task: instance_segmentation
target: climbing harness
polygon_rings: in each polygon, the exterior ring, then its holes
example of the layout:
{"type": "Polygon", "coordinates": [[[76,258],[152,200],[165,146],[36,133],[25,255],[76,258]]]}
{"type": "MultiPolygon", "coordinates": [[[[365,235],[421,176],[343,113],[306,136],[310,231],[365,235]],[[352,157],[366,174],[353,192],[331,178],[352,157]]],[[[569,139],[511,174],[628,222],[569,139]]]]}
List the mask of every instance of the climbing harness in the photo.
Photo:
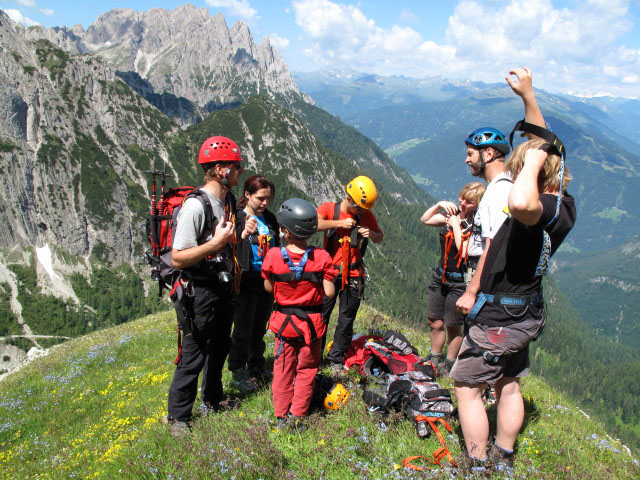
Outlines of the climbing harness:
{"type": "MultiPolygon", "coordinates": [[[[279,348],[274,357],[276,360],[280,356],[283,350],[283,332],[289,324],[298,336],[297,338],[304,339],[304,333],[298,328],[293,320],[292,316],[296,316],[307,323],[309,330],[311,342],[315,341],[318,338],[316,330],[311,319],[308,314],[313,313],[322,313],[322,304],[312,306],[290,305],[286,305],[275,304],[274,310],[287,315],[275,336],[280,340],[279,348]]],[[[272,274],[272,278],[274,282],[286,282],[309,281],[322,285],[323,276],[322,272],[310,272],[304,271],[310,253],[314,250],[314,246],[308,246],[305,251],[299,263],[295,264],[291,259],[285,247],[281,246],[280,249],[283,261],[288,265],[290,272],[281,274],[272,274]]]]}

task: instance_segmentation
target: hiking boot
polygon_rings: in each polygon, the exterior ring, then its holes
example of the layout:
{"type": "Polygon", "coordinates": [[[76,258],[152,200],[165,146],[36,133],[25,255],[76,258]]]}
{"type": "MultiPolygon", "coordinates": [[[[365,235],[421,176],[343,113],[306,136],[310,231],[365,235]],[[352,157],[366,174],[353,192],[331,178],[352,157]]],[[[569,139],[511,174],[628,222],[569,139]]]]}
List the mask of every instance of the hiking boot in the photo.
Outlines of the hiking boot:
{"type": "Polygon", "coordinates": [[[436,354],[431,353],[427,358],[427,361],[430,361],[436,369],[436,371],[443,362],[443,358],[442,353],[436,354]]]}
{"type": "Polygon", "coordinates": [[[490,464],[487,457],[483,460],[481,460],[470,456],[467,452],[463,452],[458,463],[457,470],[458,474],[465,474],[465,478],[469,478],[468,475],[475,477],[489,477],[491,473],[490,464]]]}
{"type": "Polygon", "coordinates": [[[288,425],[290,429],[293,433],[303,433],[308,428],[304,422],[304,417],[297,416],[290,413],[288,419],[288,425]]]}
{"type": "Polygon", "coordinates": [[[493,470],[510,476],[513,474],[514,456],[513,451],[507,451],[493,442],[488,452],[487,456],[493,470]]]}
{"type": "Polygon", "coordinates": [[[271,382],[273,377],[272,371],[266,368],[262,367],[263,368],[254,368],[250,370],[249,377],[253,379],[260,385],[265,385],[271,382]]]}
{"type": "Polygon", "coordinates": [[[190,428],[188,422],[174,419],[168,420],[170,425],[169,430],[171,435],[176,439],[180,439],[189,436],[191,433],[190,428]]]}
{"type": "Polygon", "coordinates": [[[280,430],[281,431],[285,429],[289,424],[289,417],[277,417],[276,428],[280,430]]]}
{"type": "Polygon", "coordinates": [[[256,379],[249,376],[249,373],[244,369],[240,369],[232,372],[232,383],[241,393],[245,394],[249,394],[254,392],[258,389],[258,385],[256,379]]]}
{"type": "Polygon", "coordinates": [[[441,365],[441,366],[439,370],[439,375],[442,377],[446,377],[450,376],[451,368],[452,370],[454,363],[455,365],[455,359],[453,360],[447,358],[441,365]]]}

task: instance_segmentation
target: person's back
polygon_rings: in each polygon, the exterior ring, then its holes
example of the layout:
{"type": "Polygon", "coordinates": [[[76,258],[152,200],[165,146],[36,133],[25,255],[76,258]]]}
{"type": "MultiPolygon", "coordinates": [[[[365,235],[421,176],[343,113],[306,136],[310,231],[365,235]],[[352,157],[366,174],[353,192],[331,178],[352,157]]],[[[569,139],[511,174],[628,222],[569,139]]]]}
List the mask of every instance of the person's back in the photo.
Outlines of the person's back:
{"type": "Polygon", "coordinates": [[[318,221],[315,207],[303,199],[289,199],[283,203],[277,213],[277,219],[288,243],[287,247],[274,248],[268,252],[262,267],[265,291],[273,291],[276,304],[268,326],[276,336],[272,390],[275,414],[280,428],[289,425],[298,427],[300,418],[308,413],[316,375],[320,364],[323,338],[326,331],[326,325],[322,319],[323,296],[332,297],[335,292],[333,282],[335,274],[331,258],[325,250],[308,246],[307,239],[317,231],[318,221]]]}

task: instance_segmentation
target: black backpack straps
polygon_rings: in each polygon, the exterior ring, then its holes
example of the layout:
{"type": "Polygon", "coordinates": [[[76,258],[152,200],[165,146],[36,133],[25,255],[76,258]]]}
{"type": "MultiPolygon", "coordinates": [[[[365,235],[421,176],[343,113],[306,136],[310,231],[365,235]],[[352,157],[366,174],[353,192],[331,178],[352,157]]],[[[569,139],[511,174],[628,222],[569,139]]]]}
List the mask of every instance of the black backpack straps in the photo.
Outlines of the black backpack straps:
{"type": "Polygon", "coordinates": [[[513,150],[513,139],[515,131],[519,131],[532,134],[548,142],[558,153],[563,159],[566,158],[566,151],[563,142],[554,133],[547,129],[527,122],[524,119],[517,122],[510,134],[510,145],[513,150]]]}
{"type": "Polygon", "coordinates": [[[191,197],[196,198],[199,200],[203,207],[205,217],[205,221],[204,232],[210,231],[212,236],[213,234],[217,223],[217,219],[213,213],[213,208],[210,200],[208,196],[205,192],[198,188],[189,194],[185,199],[185,200],[191,197]]]}
{"type": "Polygon", "coordinates": [[[296,279],[296,275],[294,272],[290,272],[279,274],[272,274],[271,277],[274,282],[285,282],[304,281],[308,281],[316,283],[321,283],[324,277],[322,272],[310,272],[304,271],[301,275],[299,279],[296,279]]]}

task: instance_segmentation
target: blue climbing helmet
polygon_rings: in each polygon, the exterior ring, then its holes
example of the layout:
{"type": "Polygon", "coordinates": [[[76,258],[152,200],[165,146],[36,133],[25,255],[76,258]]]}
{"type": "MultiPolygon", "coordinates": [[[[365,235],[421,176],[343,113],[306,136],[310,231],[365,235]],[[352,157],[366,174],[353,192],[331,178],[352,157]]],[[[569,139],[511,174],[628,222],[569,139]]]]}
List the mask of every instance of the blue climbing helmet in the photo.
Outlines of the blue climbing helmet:
{"type": "Polygon", "coordinates": [[[504,134],[500,130],[490,127],[482,127],[475,130],[469,135],[465,141],[466,144],[472,147],[481,148],[493,147],[504,155],[506,156],[510,151],[510,145],[504,134]]]}

